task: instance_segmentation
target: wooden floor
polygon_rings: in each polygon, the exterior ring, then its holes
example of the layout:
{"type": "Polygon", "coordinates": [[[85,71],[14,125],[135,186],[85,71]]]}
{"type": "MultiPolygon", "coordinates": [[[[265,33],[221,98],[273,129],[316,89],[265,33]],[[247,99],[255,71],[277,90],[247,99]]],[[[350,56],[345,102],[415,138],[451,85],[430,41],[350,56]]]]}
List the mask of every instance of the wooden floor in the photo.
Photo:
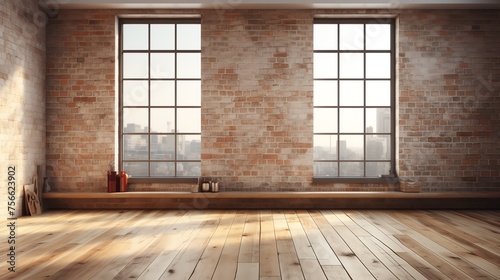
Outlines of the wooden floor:
{"type": "Polygon", "coordinates": [[[24,217],[17,220],[16,253],[16,272],[8,272],[2,260],[0,279],[221,279],[313,279],[500,279],[500,211],[443,211],[349,210],[296,211],[286,210],[176,211],[172,210],[118,211],[52,211],[36,217],[24,217]]]}

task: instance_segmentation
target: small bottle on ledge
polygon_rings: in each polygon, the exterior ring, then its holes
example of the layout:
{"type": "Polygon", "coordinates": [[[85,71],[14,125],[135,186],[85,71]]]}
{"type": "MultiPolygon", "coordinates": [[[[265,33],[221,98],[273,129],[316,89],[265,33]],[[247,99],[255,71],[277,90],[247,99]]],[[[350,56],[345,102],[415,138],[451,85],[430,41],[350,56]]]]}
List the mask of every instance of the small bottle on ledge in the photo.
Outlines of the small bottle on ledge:
{"type": "Polygon", "coordinates": [[[127,192],[128,188],[128,176],[126,172],[127,171],[121,171],[119,176],[120,178],[120,192],[127,192]]]}

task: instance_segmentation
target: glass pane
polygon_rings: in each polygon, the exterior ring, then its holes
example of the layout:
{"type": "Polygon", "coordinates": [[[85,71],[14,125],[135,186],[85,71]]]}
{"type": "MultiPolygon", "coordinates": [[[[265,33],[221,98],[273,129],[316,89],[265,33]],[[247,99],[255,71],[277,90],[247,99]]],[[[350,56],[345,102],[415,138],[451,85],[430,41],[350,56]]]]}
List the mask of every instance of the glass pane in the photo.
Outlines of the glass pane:
{"type": "Polygon", "coordinates": [[[367,116],[366,117],[366,133],[391,133],[391,112],[390,108],[367,108],[366,111],[367,116]]]}
{"type": "Polygon", "coordinates": [[[144,132],[148,132],[148,108],[123,108],[123,132],[125,133],[144,132]]]}
{"type": "Polygon", "coordinates": [[[338,36],[337,32],[338,32],[337,24],[314,24],[314,50],[337,50],[338,46],[338,36]]]}
{"type": "Polygon", "coordinates": [[[363,67],[364,63],[363,58],[363,53],[340,53],[340,78],[364,78],[364,71],[363,67]]]}
{"type": "Polygon", "coordinates": [[[172,81],[151,81],[151,106],[175,106],[175,83],[172,81]]]}
{"type": "Polygon", "coordinates": [[[184,108],[182,109],[177,109],[177,132],[188,133],[201,133],[201,109],[197,108],[184,108]]]}
{"type": "Polygon", "coordinates": [[[337,106],[337,98],[338,100],[337,92],[338,90],[337,85],[337,81],[314,81],[314,106],[337,106]]]}
{"type": "Polygon", "coordinates": [[[177,176],[188,176],[199,177],[201,174],[201,162],[178,162],[177,165],[177,176]]]}
{"type": "Polygon", "coordinates": [[[337,160],[337,148],[336,146],[337,142],[337,135],[314,135],[314,160],[337,160]]]}
{"type": "Polygon", "coordinates": [[[391,102],[390,98],[391,96],[390,92],[391,86],[390,81],[366,81],[366,106],[390,106],[391,102]]]}
{"type": "Polygon", "coordinates": [[[364,133],[364,113],[362,108],[340,108],[340,133],[364,133]]]}
{"type": "Polygon", "coordinates": [[[148,106],[148,85],[147,81],[123,81],[123,106],[148,106]]]}
{"type": "Polygon", "coordinates": [[[170,53],[151,53],[151,78],[174,78],[175,74],[174,65],[174,54],[170,53]]]}
{"type": "Polygon", "coordinates": [[[174,131],[175,119],[175,113],[174,109],[166,108],[151,108],[151,133],[170,133],[174,131]]]}
{"type": "Polygon", "coordinates": [[[150,166],[151,168],[151,176],[162,177],[171,177],[175,176],[175,167],[174,162],[151,162],[150,166]]]}
{"type": "Polygon", "coordinates": [[[338,175],[338,163],[336,162],[314,162],[314,176],[333,176],[337,177],[338,175]]]}
{"type": "Polygon", "coordinates": [[[151,50],[174,50],[174,44],[175,40],[174,35],[174,24],[151,24],[151,50]]]}
{"type": "Polygon", "coordinates": [[[175,150],[174,152],[175,140],[174,135],[150,135],[150,146],[151,152],[150,156],[152,160],[175,160],[175,150]]]}
{"type": "Polygon", "coordinates": [[[123,135],[123,160],[148,160],[148,140],[147,135],[123,135]]]}
{"type": "Polygon", "coordinates": [[[201,81],[177,81],[177,106],[201,106],[201,81]]]}
{"type": "Polygon", "coordinates": [[[123,78],[148,78],[148,54],[144,53],[123,53],[123,78]]]}
{"type": "Polygon", "coordinates": [[[391,46],[391,24],[366,24],[366,50],[390,50],[391,46]]]}
{"type": "Polygon", "coordinates": [[[337,67],[337,62],[338,58],[336,53],[314,53],[314,61],[313,70],[315,79],[326,78],[338,78],[337,67]]]}
{"type": "Polygon", "coordinates": [[[198,79],[201,78],[201,53],[177,53],[177,78],[194,78],[198,79]]]}
{"type": "Polygon", "coordinates": [[[314,108],[314,133],[333,133],[337,132],[337,109],[331,108],[314,108]]]}
{"type": "Polygon", "coordinates": [[[201,160],[201,135],[178,135],[177,146],[177,160],[201,160]]]}
{"type": "Polygon", "coordinates": [[[177,50],[201,50],[201,24],[177,24],[177,50]]]}
{"type": "Polygon", "coordinates": [[[123,50],[148,50],[148,24],[123,24],[123,50]]]}
{"type": "Polygon", "coordinates": [[[340,135],[339,150],[339,156],[341,160],[364,160],[364,142],[363,144],[364,136],[362,135],[340,135]]]}
{"type": "Polygon", "coordinates": [[[389,53],[366,53],[366,78],[391,78],[391,58],[389,53]]]}
{"type": "Polygon", "coordinates": [[[389,175],[390,173],[390,163],[388,162],[367,162],[366,165],[366,176],[374,177],[378,177],[381,175],[389,175]]]}
{"type": "Polygon", "coordinates": [[[363,24],[340,24],[340,50],[363,50],[364,48],[363,24]]]}
{"type": "Polygon", "coordinates": [[[340,162],[340,175],[338,176],[353,177],[360,177],[364,176],[364,170],[363,162],[340,162]]]}
{"type": "Polygon", "coordinates": [[[389,135],[367,135],[366,138],[367,152],[366,157],[367,155],[367,160],[389,160],[391,156],[391,152],[390,137],[389,135]]]}
{"type": "Polygon", "coordinates": [[[364,106],[364,99],[363,101],[364,96],[363,91],[364,93],[364,85],[363,81],[340,81],[340,106],[364,106]]]}
{"type": "Polygon", "coordinates": [[[123,164],[123,168],[127,173],[133,177],[141,177],[148,176],[148,163],[146,162],[124,162],[123,164]]]}

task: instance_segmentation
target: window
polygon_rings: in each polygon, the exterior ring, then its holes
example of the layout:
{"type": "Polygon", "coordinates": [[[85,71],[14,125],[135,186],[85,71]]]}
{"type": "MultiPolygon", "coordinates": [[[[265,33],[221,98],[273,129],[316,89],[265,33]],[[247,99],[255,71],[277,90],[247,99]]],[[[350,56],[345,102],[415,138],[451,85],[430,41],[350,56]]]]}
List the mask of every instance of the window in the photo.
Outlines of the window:
{"type": "Polygon", "coordinates": [[[199,19],[121,19],[120,24],[120,136],[120,156],[121,170],[124,170],[134,178],[169,177],[199,177],[201,172],[201,31],[199,19]]]}
{"type": "Polygon", "coordinates": [[[394,74],[395,57],[394,52],[394,19],[316,19],[314,26],[314,176],[334,178],[374,178],[394,175],[394,88],[395,83],[394,74]]]}

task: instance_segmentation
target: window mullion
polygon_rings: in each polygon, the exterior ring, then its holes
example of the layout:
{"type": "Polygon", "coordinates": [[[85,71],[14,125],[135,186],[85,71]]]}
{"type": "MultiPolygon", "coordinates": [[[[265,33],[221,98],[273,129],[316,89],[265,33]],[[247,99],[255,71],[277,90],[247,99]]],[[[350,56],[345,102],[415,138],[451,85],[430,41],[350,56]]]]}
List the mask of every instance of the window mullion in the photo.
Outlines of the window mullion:
{"type": "Polygon", "coordinates": [[[337,159],[337,172],[336,176],[340,176],[340,159],[341,161],[340,154],[340,93],[340,81],[341,83],[340,76],[340,24],[337,24],[337,76],[338,80],[337,85],[337,133],[336,137],[337,159]]]}
{"type": "Polygon", "coordinates": [[[367,121],[366,110],[366,24],[363,24],[363,115],[364,113],[363,120],[363,130],[365,134],[364,133],[363,140],[363,157],[365,161],[363,164],[363,174],[365,178],[366,176],[366,171],[367,163],[366,165],[367,153],[366,128],[366,119],[367,121]]]}
{"type": "Polygon", "coordinates": [[[177,66],[178,52],[177,45],[178,47],[177,37],[178,39],[177,29],[178,25],[176,23],[174,26],[174,83],[174,133],[173,131],[174,137],[174,175],[178,177],[178,170],[177,172],[178,164],[178,154],[177,156],[178,148],[178,136],[177,131],[178,133],[177,125],[178,121],[177,119],[178,105],[177,100],[178,102],[178,91],[177,84],[178,86],[177,75],[177,66]]]}
{"type": "Polygon", "coordinates": [[[391,135],[390,139],[391,143],[391,167],[390,175],[397,175],[395,169],[396,163],[396,145],[395,141],[396,135],[395,137],[396,125],[396,105],[395,101],[396,97],[395,87],[396,71],[395,67],[396,63],[396,55],[395,45],[396,47],[395,38],[396,35],[395,30],[395,22],[391,26],[391,39],[390,48],[391,65],[390,63],[391,71],[391,78],[390,82],[391,86],[391,110],[391,135]]]}
{"type": "Polygon", "coordinates": [[[148,153],[147,172],[149,178],[151,175],[151,152],[152,154],[151,145],[151,104],[151,51],[151,24],[147,24],[148,28],[148,129],[147,133],[148,149],[148,153]]]}

